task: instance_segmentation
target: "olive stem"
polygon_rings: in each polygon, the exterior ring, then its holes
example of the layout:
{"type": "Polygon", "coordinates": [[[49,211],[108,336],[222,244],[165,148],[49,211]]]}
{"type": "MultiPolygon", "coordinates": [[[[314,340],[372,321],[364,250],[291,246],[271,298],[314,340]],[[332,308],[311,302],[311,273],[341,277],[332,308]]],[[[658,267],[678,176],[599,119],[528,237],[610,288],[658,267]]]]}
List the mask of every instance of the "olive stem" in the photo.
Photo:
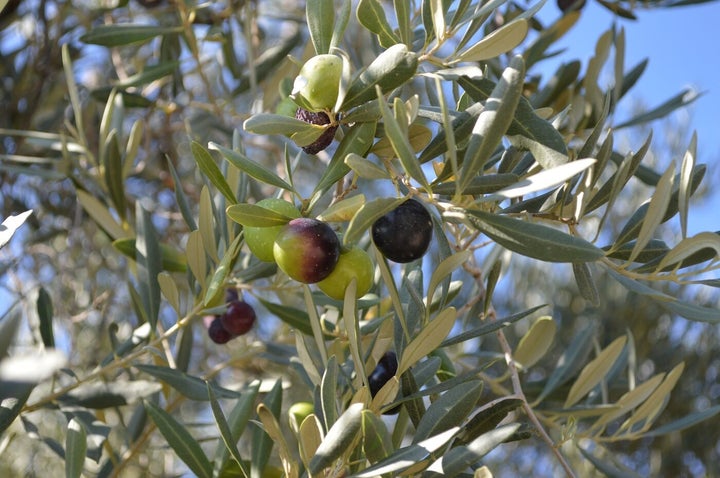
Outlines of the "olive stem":
{"type": "MultiPolygon", "coordinates": [[[[515,362],[512,356],[512,350],[502,330],[497,331],[498,340],[503,350],[506,362],[509,370],[514,392],[523,401],[523,409],[542,439],[548,444],[569,478],[574,478],[576,475],[557,446],[547,432],[529,404],[523,392],[515,362]]],[[[488,315],[494,318],[494,312],[488,315]]]]}

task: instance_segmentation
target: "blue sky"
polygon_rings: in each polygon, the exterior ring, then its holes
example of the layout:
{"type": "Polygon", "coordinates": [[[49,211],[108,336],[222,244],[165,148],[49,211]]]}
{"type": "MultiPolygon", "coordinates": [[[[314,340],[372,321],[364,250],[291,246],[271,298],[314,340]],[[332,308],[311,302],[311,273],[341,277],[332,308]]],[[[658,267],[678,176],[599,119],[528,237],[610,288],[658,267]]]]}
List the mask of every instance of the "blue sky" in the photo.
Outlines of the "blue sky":
{"type": "MultiPolygon", "coordinates": [[[[560,56],[565,60],[576,58],[581,60],[584,68],[593,54],[597,37],[610,27],[614,21],[625,28],[626,42],[626,70],[648,57],[649,64],[640,80],[630,92],[630,97],[642,100],[647,106],[657,106],[689,86],[704,94],[689,107],[691,129],[698,131],[698,162],[708,164],[709,170],[704,181],[709,180],[714,170],[720,167],[720,78],[720,55],[717,48],[720,43],[720,2],[716,1],[702,5],[674,8],[636,10],[638,21],[631,21],[616,17],[592,0],[588,0],[579,21],[557,45],[568,49],[560,56]]],[[[720,202],[720,193],[715,195],[696,210],[690,210],[689,233],[720,229],[720,219],[715,210],[720,202]]],[[[545,25],[561,15],[553,0],[549,0],[545,7],[539,12],[539,18],[545,25]]],[[[655,128],[656,135],[661,132],[660,128],[655,128]]],[[[616,120],[625,119],[621,114],[616,120]]]]}

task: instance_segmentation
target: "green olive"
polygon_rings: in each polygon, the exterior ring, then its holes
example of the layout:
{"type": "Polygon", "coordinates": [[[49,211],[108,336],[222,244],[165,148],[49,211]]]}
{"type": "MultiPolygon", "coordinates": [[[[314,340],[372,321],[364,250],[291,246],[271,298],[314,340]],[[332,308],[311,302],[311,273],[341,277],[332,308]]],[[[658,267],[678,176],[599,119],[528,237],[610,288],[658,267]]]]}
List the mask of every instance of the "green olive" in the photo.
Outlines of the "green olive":
{"type": "Polygon", "coordinates": [[[330,54],[313,56],[304,64],[294,82],[293,86],[292,97],[299,106],[314,112],[332,110],[337,100],[342,73],[343,63],[340,57],[330,54]]]}
{"type": "Polygon", "coordinates": [[[373,283],[373,272],[374,268],[370,257],[364,250],[357,247],[353,247],[346,252],[341,253],[336,266],[329,276],[318,283],[318,287],[328,296],[337,300],[344,300],[346,288],[354,278],[357,285],[356,296],[361,297],[369,291],[373,283]]]}
{"type": "MultiPolygon", "coordinates": [[[[279,224],[279,226],[263,227],[244,227],[244,234],[245,241],[253,254],[261,260],[265,262],[274,262],[273,250],[273,246],[275,239],[284,226],[279,224]]],[[[296,218],[300,217],[300,213],[296,207],[291,203],[282,199],[272,198],[267,198],[258,202],[257,205],[285,215],[291,218],[296,218]]]]}

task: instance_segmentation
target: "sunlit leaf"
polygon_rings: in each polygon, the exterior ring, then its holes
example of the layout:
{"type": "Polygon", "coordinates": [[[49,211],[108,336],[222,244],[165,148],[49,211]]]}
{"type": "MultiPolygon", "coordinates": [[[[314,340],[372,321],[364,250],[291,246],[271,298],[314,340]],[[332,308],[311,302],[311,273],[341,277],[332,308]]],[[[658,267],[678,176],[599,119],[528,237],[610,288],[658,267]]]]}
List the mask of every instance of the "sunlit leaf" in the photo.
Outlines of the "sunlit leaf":
{"type": "Polygon", "coordinates": [[[357,7],[357,17],[359,22],[369,31],[377,35],[379,43],[384,47],[387,48],[401,42],[388,22],[383,6],[379,0],[360,0],[357,7]]]}
{"type": "Polygon", "coordinates": [[[615,340],[598,354],[599,355],[585,366],[571,387],[563,407],[567,408],[575,404],[579,401],[597,385],[603,380],[621,354],[627,342],[627,336],[621,336],[615,340]]]}
{"type": "Polygon", "coordinates": [[[553,342],[556,330],[556,324],[551,316],[541,316],[534,322],[520,341],[513,354],[513,359],[521,365],[525,370],[536,363],[547,353],[553,342]]]}
{"type": "Polygon", "coordinates": [[[397,450],[386,458],[359,473],[352,475],[352,478],[374,478],[382,474],[400,472],[409,468],[425,460],[433,453],[448,443],[458,431],[459,427],[453,427],[446,431],[422,441],[397,450]]]}
{"type": "Polygon", "coordinates": [[[633,262],[635,258],[650,240],[656,229],[662,223],[670,202],[673,188],[674,170],[674,163],[672,163],[662,177],[651,199],[649,204],[637,237],[636,243],[630,256],[627,262],[633,262]]]}
{"type": "Polygon", "coordinates": [[[342,456],[350,451],[349,446],[356,438],[361,428],[362,418],[363,404],[359,403],[354,403],[348,407],[329,430],[310,462],[308,470],[311,474],[315,475],[331,465],[335,461],[342,456]]]}
{"type": "Polygon", "coordinates": [[[529,22],[523,19],[519,19],[510,22],[497,29],[457,55],[456,61],[482,61],[497,57],[508,52],[519,45],[525,38],[529,29],[529,22]]]}
{"type": "MultiPolygon", "coordinates": [[[[398,44],[392,46],[382,53],[352,82],[344,99],[340,110],[344,111],[378,97],[374,87],[379,86],[382,92],[386,93],[402,85],[413,77],[417,71],[418,61],[417,54],[409,50],[405,44],[398,44]]],[[[378,0],[370,0],[377,3],[378,0]]]]}
{"type": "Polygon", "coordinates": [[[559,185],[586,170],[594,164],[596,160],[591,158],[586,158],[563,164],[559,166],[539,172],[522,180],[515,184],[482,198],[483,201],[496,201],[520,197],[559,185]]]}
{"type": "Polygon", "coordinates": [[[464,191],[470,182],[482,169],[492,153],[496,149],[511,123],[521,95],[525,69],[522,57],[516,56],[511,61],[509,65],[504,71],[500,80],[493,90],[475,124],[464,156],[459,185],[460,191],[464,191]]]}
{"type": "Polygon", "coordinates": [[[454,307],[449,307],[438,314],[434,319],[430,320],[412,341],[405,348],[400,359],[396,375],[400,376],[413,365],[440,345],[447,336],[455,323],[456,315],[456,311],[454,307]]]}

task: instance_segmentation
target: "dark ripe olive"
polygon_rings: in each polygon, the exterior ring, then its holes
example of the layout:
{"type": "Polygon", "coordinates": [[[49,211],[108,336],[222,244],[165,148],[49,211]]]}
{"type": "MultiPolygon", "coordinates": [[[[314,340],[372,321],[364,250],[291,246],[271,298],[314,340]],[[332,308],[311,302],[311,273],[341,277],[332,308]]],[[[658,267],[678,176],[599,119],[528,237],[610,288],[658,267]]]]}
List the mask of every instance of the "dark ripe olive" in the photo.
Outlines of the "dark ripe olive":
{"type": "Polygon", "coordinates": [[[230,332],[225,329],[221,321],[220,316],[216,316],[210,323],[208,330],[208,335],[212,341],[218,344],[224,344],[231,340],[233,336],[230,332]]]}
{"type": "Polygon", "coordinates": [[[394,210],[376,220],[372,227],[372,235],[373,241],[378,250],[388,259],[400,263],[408,263],[420,258],[426,253],[432,238],[432,220],[430,214],[420,201],[411,198],[404,202],[394,210]]]}

